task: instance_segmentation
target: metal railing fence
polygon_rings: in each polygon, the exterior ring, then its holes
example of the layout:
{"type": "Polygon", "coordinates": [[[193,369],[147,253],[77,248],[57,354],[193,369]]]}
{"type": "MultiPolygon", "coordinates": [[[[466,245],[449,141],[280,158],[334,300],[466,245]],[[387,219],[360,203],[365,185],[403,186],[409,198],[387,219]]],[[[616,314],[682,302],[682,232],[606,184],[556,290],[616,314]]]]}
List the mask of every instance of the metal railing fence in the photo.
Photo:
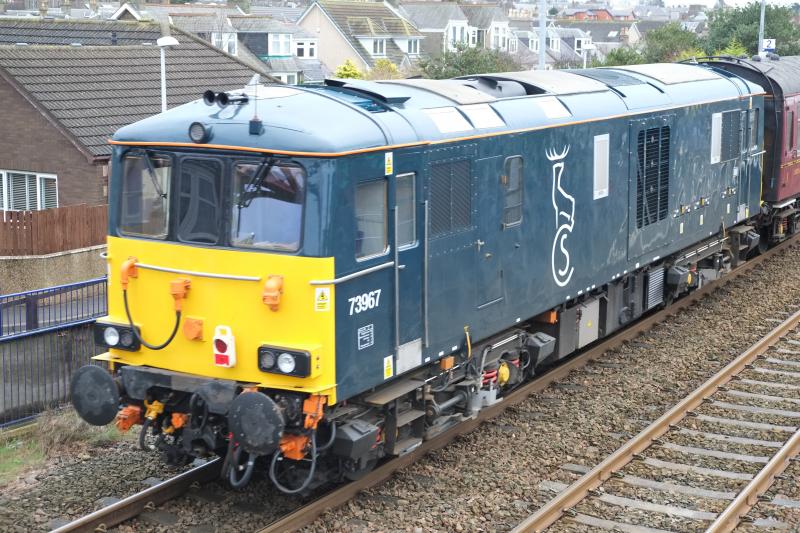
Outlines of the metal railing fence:
{"type": "Polygon", "coordinates": [[[96,319],[107,314],[106,277],[83,282],[0,296],[0,419],[0,427],[15,424],[68,401],[70,379],[74,370],[91,361],[91,357],[101,352],[95,346],[93,338],[93,324],[96,319]]]}

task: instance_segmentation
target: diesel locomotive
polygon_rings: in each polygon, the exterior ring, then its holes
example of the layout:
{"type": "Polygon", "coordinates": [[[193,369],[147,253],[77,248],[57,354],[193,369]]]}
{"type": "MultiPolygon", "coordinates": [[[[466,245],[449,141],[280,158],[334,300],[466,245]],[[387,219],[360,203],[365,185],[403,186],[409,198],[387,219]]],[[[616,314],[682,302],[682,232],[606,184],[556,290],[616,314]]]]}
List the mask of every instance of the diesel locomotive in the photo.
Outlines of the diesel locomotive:
{"type": "Polygon", "coordinates": [[[384,457],[408,453],[423,442],[495,403],[541,368],[573,353],[723,273],[769,242],[796,230],[795,187],[789,198],[762,196],[762,170],[778,168],[768,147],[777,140],[763,125],[775,125],[775,92],[765,93],[764,75],[746,75],[737,61],[717,60],[704,64],[661,64],[567,71],[533,71],[478,75],[448,80],[327,80],[323,86],[250,85],[241,90],[214,94],[123,128],[115,134],[109,197],[108,275],[109,315],[96,323],[95,339],[109,351],[94,358],[107,364],[80,368],[70,390],[76,411],[91,424],[141,425],[141,445],[160,449],[171,462],[213,455],[225,456],[225,472],[234,486],[243,486],[260,463],[280,490],[294,494],[328,481],[361,477],[384,457]]]}

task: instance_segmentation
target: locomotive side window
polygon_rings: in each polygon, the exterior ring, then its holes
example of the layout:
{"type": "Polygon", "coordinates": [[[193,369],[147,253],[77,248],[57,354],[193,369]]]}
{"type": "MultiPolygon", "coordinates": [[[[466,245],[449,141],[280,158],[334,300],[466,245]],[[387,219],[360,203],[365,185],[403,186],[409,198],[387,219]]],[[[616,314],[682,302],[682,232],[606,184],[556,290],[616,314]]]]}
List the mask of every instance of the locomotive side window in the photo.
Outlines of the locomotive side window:
{"type": "Polygon", "coordinates": [[[267,162],[246,162],[234,166],[231,239],[234,246],[248,248],[272,249],[282,251],[297,251],[300,245],[306,178],[305,171],[300,166],[267,162]]]}
{"type": "Polygon", "coordinates": [[[435,237],[467,228],[471,226],[471,213],[472,183],[469,160],[454,161],[432,164],[430,168],[430,237],[435,237]]]}
{"type": "Polygon", "coordinates": [[[171,186],[172,160],[167,157],[140,153],[124,157],[123,165],[122,191],[119,230],[123,234],[165,239],[168,232],[169,195],[171,186]]]}
{"type": "Polygon", "coordinates": [[[355,240],[356,254],[356,259],[365,259],[384,254],[387,250],[387,184],[386,179],[360,183],[356,189],[355,202],[356,236],[355,240]]]}
{"type": "Polygon", "coordinates": [[[759,108],[755,108],[750,111],[749,120],[749,135],[751,151],[758,147],[758,136],[759,114],[759,108]]]}
{"type": "Polygon", "coordinates": [[[503,182],[505,187],[504,201],[503,222],[504,227],[508,227],[520,224],[522,220],[523,208],[523,158],[520,156],[514,156],[505,159],[505,173],[503,182]]]}
{"type": "Polygon", "coordinates": [[[396,178],[396,201],[398,213],[397,246],[402,247],[412,245],[416,241],[415,190],[415,175],[412,173],[399,175],[396,178]]]}
{"type": "Polygon", "coordinates": [[[219,241],[222,216],[222,190],[223,174],[222,165],[218,160],[185,158],[181,161],[180,170],[178,220],[178,237],[181,241],[211,244],[215,244],[219,241]]]}
{"type": "Polygon", "coordinates": [[[593,197],[594,200],[607,197],[609,193],[609,189],[610,135],[608,134],[594,136],[594,159],[593,174],[594,178],[593,197]]]}

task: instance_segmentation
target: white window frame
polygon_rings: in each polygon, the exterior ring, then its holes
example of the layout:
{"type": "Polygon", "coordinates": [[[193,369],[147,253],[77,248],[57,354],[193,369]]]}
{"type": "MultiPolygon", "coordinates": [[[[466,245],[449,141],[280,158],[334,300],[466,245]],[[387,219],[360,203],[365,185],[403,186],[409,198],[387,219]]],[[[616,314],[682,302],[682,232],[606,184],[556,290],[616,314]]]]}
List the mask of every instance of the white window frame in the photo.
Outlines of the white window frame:
{"type": "Polygon", "coordinates": [[[228,32],[211,32],[211,41],[213,46],[231,55],[236,56],[238,53],[238,41],[236,33],[228,32]]]}
{"type": "Polygon", "coordinates": [[[386,54],[386,39],[380,38],[374,38],[372,45],[372,55],[378,57],[384,57],[386,54]]]}
{"type": "Polygon", "coordinates": [[[557,36],[548,35],[548,48],[556,52],[560,52],[560,45],[561,41],[560,37],[556,35],[557,36]]]}
{"type": "Polygon", "coordinates": [[[576,53],[582,53],[584,43],[584,39],[582,38],[576,38],[575,41],[575,47],[574,49],[576,53]]]}
{"type": "Polygon", "coordinates": [[[286,79],[285,83],[289,85],[296,85],[298,81],[298,78],[297,73],[289,73],[285,74],[286,79]]]}
{"type": "Polygon", "coordinates": [[[273,33],[268,36],[269,40],[268,53],[269,56],[273,57],[292,56],[292,38],[291,34],[277,33],[273,33]]]}
{"type": "MultiPolygon", "coordinates": [[[[0,182],[2,194],[0,194],[0,211],[8,211],[43,210],[48,208],[42,205],[43,184],[43,180],[47,179],[51,179],[55,181],[56,193],[56,204],[50,208],[57,208],[59,205],[58,178],[56,174],[42,173],[30,171],[8,170],[2,169],[0,172],[0,182]],[[34,206],[29,209],[12,209],[9,181],[9,174],[23,174],[27,176],[35,176],[36,182],[36,191],[34,201],[34,206]]],[[[26,183],[26,202],[27,206],[31,206],[31,200],[28,195],[28,188],[26,183]]]]}
{"type": "Polygon", "coordinates": [[[317,40],[300,40],[295,42],[295,53],[296,57],[301,57],[305,59],[314,59],[318,56],[316,54],[317,44],[317,40]],[[303,55],[301,56],[300,53],[301,49],[303,51],[303,55]]]}
{"type": "Polygon", "coordinates": [[[419,45],[420,39],[407,39],[407,51],[408,55],[414,56],[419,55],[419,45]]]}

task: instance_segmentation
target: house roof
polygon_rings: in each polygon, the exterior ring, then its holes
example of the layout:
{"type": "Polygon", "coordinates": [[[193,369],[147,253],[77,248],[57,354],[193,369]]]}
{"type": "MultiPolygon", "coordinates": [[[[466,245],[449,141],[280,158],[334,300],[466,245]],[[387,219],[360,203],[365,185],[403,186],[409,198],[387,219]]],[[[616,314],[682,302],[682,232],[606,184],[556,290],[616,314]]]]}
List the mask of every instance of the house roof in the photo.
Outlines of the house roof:
{"type": "Polygon", "coordinates": [[[506,22],[509,20],[501,8],[496,5],[462,5],[461,8],[468,20],[471,26],[481,29],[488,29],[492,24],[492,22],[506,22]]]}
{"type": "Polygon", "coordinates": [[[330,77],[332,73],[329,71],[319,59],[297,58],[295,60],[302,70],[305,83],[316,83],[324,81],[325,78],[330,77]]]}
{"type": "MultiPolygon", "coordinates": [[[[0,75],[14,87],[90,156],[103,158],[110,154],[112,148],[106,143],[112,134],[121,127],[160,112],[160,49],[153,45],[95,46],[38,46],[0,46],[0,75]]],[[[265,69],[250,67],[199,39],[176,30],[173,34],[181,44],[170,49],[166,55],[168,105],[173,107],[199,98],[202,91],[210,88],[218,91],[242,88],[257,72],[272,82],[265,69]]],[[[63,33],[64,22],[39,21],[40,25],[54,35],[63,33]]],[[[138,23],[92,23],[114,28],[121,24],[137,27],[138,23]]],[[[87,38],[96,40],[95,28],[87,25],[87,38]]],[[[69,35],[71,40],[80,39],[75,35],[69,35]]],[[[150,24],[152,33],[158,26],[150,24]]]]}
{"type": "Polygon", "coordinates": [[[250,10],[250,15],[268,16],[284,22],[296,22],[304,12],[306,8],[302,7],[283,7],[263,6],[251,5],[250,10]]]}
{"type": "Polygon", "coordinates": [[[581,21],[561,20],[556,23],[563,28],[577,28],[588,34],[592,37],[593,42],[624,42],[625,33],[636,23],[631,21],[581,21]]]}
{"type": "MultiPolygon", "coordinates": [[[[325,12],[356,51],[371,67],[378,58],[373,57],[361,44],[358,37],[421,37],[422,35],[411,23],[400,16],[382,3],[374,2],[358,2],[338,0],[318,0],[315,4],[325,12]]],[[[385,45],[386,58],[398,66],[402,65],[407,56],[391,39],[387,39],[385,45]]]]}
{"type": "Polygon", "coordinates": [[[45,22],[40,19],[26,19],[0,18],[0,45],[5,44],[27,43],[29,44],[68,45],[79,43],[83,45],[113,45],[116,38],[116,45],[140,45],[144,43],[154,44],[161,35],[160,27],[149,23],[137,23],[117,21],[110,22],[91,20],[75,20],[52,22],[45,22]]]}
{"type": "Polygon", "coordinates": [[[466,22],[468,19],[457,3],[450,2],[410,2],[401,4],[401,10],[417,28],[445,30],[451,20],[462,21],[466,22]]]}
{"type": "Polygon", "coordinates": [[[316,36],[306,31],[296,24],[282,21],[269,16],[251,15],[234,15],[227,17],[237,32],[258,33],[272,33],[291,34],[296,38],[316,38],[316,36]]]}
{"type": "Polygon", "coordinates": [[[187,32],[195,34],[217,32],[232,32],[233,28],[227,18],[221,11],[217,13],[200,14],[192,13],[183,13],[171,14],[170,18],[173,25],[187,32]]]}

